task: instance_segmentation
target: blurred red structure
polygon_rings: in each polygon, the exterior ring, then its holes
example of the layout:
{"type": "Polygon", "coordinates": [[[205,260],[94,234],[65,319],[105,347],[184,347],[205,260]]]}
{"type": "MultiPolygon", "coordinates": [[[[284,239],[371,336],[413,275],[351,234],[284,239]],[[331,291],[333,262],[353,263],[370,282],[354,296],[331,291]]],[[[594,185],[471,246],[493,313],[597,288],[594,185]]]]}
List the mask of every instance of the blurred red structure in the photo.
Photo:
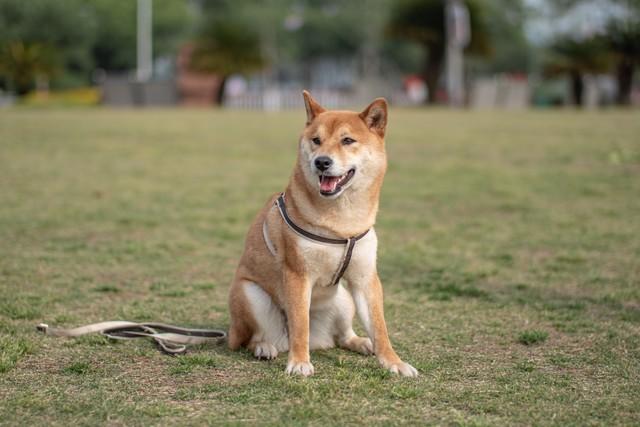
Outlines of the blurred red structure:
{"type": "Polygon", "coordinates": [[[177,62],[177,86],[179,94],[180,104],[187,106],[210,106],[214,104],[222,81],[221,77],[214,74],[195,72],[189,69],[189,65],[194,48],[193,44],[186,44],[179,51],[177,62]]]}

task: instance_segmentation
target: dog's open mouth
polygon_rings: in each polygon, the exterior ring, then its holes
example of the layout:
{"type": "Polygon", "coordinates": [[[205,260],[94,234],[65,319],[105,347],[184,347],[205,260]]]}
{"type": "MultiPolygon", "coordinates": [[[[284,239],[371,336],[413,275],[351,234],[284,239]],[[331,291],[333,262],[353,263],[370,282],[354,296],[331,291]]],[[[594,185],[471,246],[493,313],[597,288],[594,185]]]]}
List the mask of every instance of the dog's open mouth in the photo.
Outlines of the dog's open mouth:
{"type": "Polygon", "coordinates": [[[340,192],[346,183],[347,184],[355,174],[355,169],[350,169],[348,172],[340,176],[335,176],[323,175],[319,176],[320,189],[320,193],[325,196],[329,196],[334,195],[340,192]]]}

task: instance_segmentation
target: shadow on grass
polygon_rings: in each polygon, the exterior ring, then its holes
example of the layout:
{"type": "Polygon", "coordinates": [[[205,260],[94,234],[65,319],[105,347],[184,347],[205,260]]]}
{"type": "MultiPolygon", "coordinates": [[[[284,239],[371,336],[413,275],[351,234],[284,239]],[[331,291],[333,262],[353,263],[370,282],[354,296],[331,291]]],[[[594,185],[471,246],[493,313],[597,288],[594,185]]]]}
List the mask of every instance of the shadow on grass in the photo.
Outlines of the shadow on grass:
{"type": "Polygon", "coordinates": [[[499,306],[511,306],[516,305],[526,307],[538,312],[559,330],[565,332],[573,332],[592,329],[596,319],[615,317],[619,320],[636,323],[640,323],[640,307],[626,305],[622,302],[609,296],[597,298],[586,295],[579,295],[564,293],[558,290],[541,289],[522,283],[500,286],[488,282],[492,273],[482,272],[469,272],[456,267],[444,268],[437,267],[420,273],[412,274],[421,278],[408,284],[405,289],[422,295],[426,294],[431,301],[452,301],[460,298],[477,300],[482,302],[499,306]]]}

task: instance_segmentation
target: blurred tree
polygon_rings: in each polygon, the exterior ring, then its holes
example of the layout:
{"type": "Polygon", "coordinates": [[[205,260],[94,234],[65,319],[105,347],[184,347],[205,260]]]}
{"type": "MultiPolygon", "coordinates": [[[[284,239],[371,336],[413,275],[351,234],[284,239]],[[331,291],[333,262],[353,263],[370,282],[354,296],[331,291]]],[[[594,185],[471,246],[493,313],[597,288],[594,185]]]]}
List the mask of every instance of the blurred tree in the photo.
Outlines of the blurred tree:
{"type": "Polygon", "coordinates": [[[605,37],[605,42],[615,56],[616,64],[616,75],[618,87],[617,101],[619,105],[629,105],[631,101],[631,94],[635,69],[640,62],[640,20],[621,22],[612,21],[609,25],[605,37]]]}
{"type": "MultiPolygon", "coordinates": [[[[7,81],[22,93],[33,88],[36,75],[51,79],[52,87],[60,87],[84,85],[90,82],[92,70],[97,67],[109,70],[125,71],[134,68],[136,63],[136,2],[131,0],[58,0],[0,0],[0,47],[2,51],[3,73],[7,81]]],[[[190,29],[191,18],[186,2],[173,0],[154,0],[153,21],[154,38],[153,47],[156,56],[174,52],[177,44],[190,29]]]]}
{"type": "Polygon", "coordinates": [[[631,94],[633,86],[633,80],[636,67],[640,62],[640,0],[615,0],[625,8],[625,17],[612,19],[608,24],[605,37],[607,44],[612,51],[616,58],[616,73],[618,93],[617,94],[617,103],[620,105],[629,105],[631,102],[631,94]]]}
{"type": "Polygon", "coordinates": [[[266,63],[265,57],[262,53],[261,49],[259,33],[254,24],[246,15],[243,5],[229,1],[220,0],[215,2],[208,2],[203,4],[203,19],[200,24],[194,44],[194,48],[190,64],[190,68],[195,71],[211,73],[219,75],[222,80],[216,100],[219,105],[222,101],[226,79],[233,73],[246,73],[261,69],[266,63]]]}
{"type": "Polygon", "coordinates": [[[111,71],[125,71],[133,69],[136,65],[136,1],[88,0],[94,9],[97,22],[96,29],[95,43],[92,44],[91,51],[96,67],[111,71]]]}
{"type": "MultiPolygon", "coordinates": [[[[590,45],[583,48],[592,49],[591,55],[602,57],[602,55],[598,55],[593,49],[601,49],[605,50],[611,65],[615,65],[615,73],[617,81],[617,102],[621,105],[630,105],[633,80],[636,67],[640,62],[640,0],[557,0],[554,4],[557,9],[564,13],[570,13],[574,8],[583,4],[591,4],[606,10],[611,10],[615,5],[619,13],[612,13],[609,22],[603,32],[596,37],[598,41],[589,41],[590,45]]],[[[594,71],[601,72],[610,71],[602,68],[598,65],[594,71]]],[[[573,85],[579,86],[577,74],[573,85]]]]}
{"type": "Polygon", "coordinates": [[[544,67],[545,74],[549,76],[560,75],[568,75],[570,80],[571,94],[571,99],[575,106],[583,106],[584,78],[584,74],[595,74],[606,72],[611,66],[612,57],[603,38],[596,36],[581,40],[566,36],[556,39],[551,48],[551,54],[544,67]]]}
{"type": "MultiPolygon", "coordinates": [[[[394,6],[388,28],[388,32],[392,36],[419,43],[427,53],[423,74],[428,90],[428,103],[435,103],[438,85],[444,64],[446,47],[445,33],[446,29],[445,16],[445,2],[441,0],[399,0],[394,6]]],[[[486,21],[483,17],[481,3],[475,0],[467,0],[466,4],[469,10],[471,33],[471,41],[466,49],[467,53],[478,55],[491,55],[490,39],[486,21]]]]}
{"type": "Polygon", "coordinates": [[[368,79],[375,78],[380,72],[380,51],[385,20],[385,14],[388,9],[388,1],[382,0],[368,0],[364,2],[351,2],[308,0],[303,3],[304,7],[300,12],[302,20],[302,25],[295,33],[294,38],[295,42],[291,51],[293,59],[302,63],[305,83],[309,84],[314,74],[313,70],[319,63],[329,59],[340,61],[344,64],[351,64],[357,67],[360,78],[356,84],[359,89],[368,79]],[[354,22],[366,22],[366,25],[354,25],[354,22]]]}
{"type": "Polygon", "coordinates": [[[95,19],[89,7],[81,0],[52,1],[46,0],[0,0],[0,48],[2,52],[3,72],[9,84],[14,86],[21,94],[33,88],[36,75],[48,79],[54,77],[53,85],[64,85],[86,79],[92,66],[90,47],[94,39],[95,19]],[[55,69],[66,72],[54,73],[55,69]]]}
{"type": "MultiPolygon", "coordinates": [[[[86,2],[92,7],[96,21],[96,36],[91,51],[96,66],[109,71],[127,71],[136,67],[136,1],[130,0],[123,1],[103,0],[87,0],[86,2]]],[[[164,55],[175,53],[179,43],[183,42],[192,29],[193,20],[185,1],[167,0],[154,0],[152,17],[153,21],[153,50],[154,58],[164,55]]]]}
{"type": "Polygon", "coordinates": [[[308,0],[303,13],[303,22],[301,28],[296,34],[296,49],[295,56],[303,60],[308,60],[323,56],[353,56],[364,41],[365,31],[364,25],[353,25],[354,20],[366,13],[363,9],[361,4],[354,4],[354,2],[330,2],[314,0],[308,0]]]}
{"type": "Polygon", "coordinates": [[[482,4],[484,8],[482,16],[491,46],[491,54],[482,63],[481,70],[493,73],[526,73],[532,68],[532,49],[524,31],[525,25],[529,15],[529,11],[522,0],[484,0],[482,4]]]}
{"type": "Polygon", "coordinates": [[[48,47],[42,44],[32,43],[26,44],[20,41],[5,43],[0,50],[0,75],[4,76],[10,83],[11,87],[17,95],[21,96],[27,94],[32,88],[37,78],[47,78],[53,75],[56,68],[55,60],[51,54],[52,50],[48,47]]]}

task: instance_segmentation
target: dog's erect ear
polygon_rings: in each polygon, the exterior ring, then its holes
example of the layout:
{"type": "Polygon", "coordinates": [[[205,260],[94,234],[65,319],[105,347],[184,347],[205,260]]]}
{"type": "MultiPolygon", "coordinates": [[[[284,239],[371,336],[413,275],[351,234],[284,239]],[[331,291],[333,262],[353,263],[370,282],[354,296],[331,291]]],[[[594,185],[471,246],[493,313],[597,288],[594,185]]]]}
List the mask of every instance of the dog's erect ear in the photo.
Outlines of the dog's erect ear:
{"type": "Polygon", "coordinates": [[[304,90],[303,93],[304,100],[307,116],[307,120],[306,125],[310,124],[316,116],[325,111],[327,111],[323,107],[314,100],[308,91],[304,90]]]}
{"type": "Polygon", "coordinates": [[[376,98],[360,115],[360,116],[367,126],[370,129],[376,133],[381,137],[384,137],[387,123],[387,101],[383,98],[376,98]]]}

